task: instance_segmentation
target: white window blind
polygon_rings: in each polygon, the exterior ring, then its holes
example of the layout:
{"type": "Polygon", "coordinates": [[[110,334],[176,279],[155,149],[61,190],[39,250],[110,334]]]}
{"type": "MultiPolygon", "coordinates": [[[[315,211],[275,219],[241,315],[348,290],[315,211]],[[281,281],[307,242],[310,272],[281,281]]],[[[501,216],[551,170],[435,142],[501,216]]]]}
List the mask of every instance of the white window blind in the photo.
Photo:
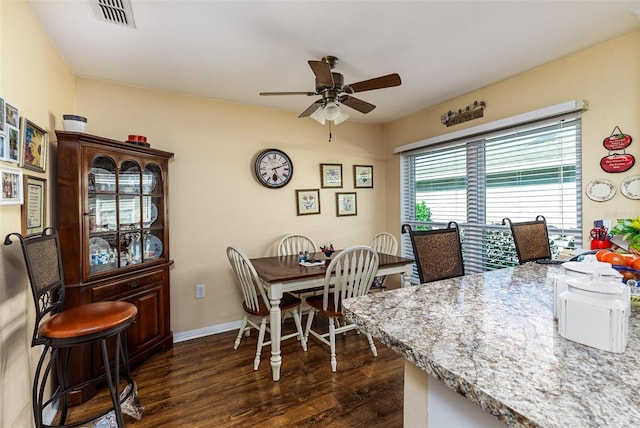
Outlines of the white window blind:
{"type": "MultiPolygon", "coordinates": [[[[537,215],[544,215],[547,221],[553,254],[565,247],[581,247],[581,124],[579,112],[566,115],[419,149],[402,155],[402,223],[408,223],[415,229],[443,228],[449,221],[457,221],[461,230],[466,274],[516,265],[518,260],[508,226],[502,226],[502,219],[507,217],[514,221],[534,220],[537,215]]],[[[411,244],[408,235],[402,235],[402,254],[412,256],[411,244]]]]}

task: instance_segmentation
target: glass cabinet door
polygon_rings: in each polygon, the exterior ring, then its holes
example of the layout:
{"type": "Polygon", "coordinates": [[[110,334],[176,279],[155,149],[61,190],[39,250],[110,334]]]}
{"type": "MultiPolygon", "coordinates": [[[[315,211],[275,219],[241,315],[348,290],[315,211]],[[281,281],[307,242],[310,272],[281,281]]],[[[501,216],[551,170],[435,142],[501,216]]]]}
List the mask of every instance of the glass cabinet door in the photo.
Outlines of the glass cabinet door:
{"type": "Polygon", "coordinates": [[[90,159],[88,178],[88,221],[89,235],[88,256],[89,275],[156,260],[162,257],[164,253],[163,237],[164,233],[164,207],[163,180],[161,168],[156,164],[151,163],[143,167],[137,160],[131,159],[122,160],[118,166],[117,160],[105,155],[97,155],[90,159]]]}

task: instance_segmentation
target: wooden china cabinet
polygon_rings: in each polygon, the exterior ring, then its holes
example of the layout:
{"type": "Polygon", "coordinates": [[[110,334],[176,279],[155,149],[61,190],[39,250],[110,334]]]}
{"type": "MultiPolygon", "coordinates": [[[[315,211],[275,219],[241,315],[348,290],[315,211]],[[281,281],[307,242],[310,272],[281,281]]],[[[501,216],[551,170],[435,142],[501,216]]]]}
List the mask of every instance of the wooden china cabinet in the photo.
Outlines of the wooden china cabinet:
{"type": "MultiPolygon", "coordinates": [[[[138,312],[135,323],[127,330],[127,341],[131,364],[139,363],[154,352],[172,348],[173,336],[170,326],[170,294],[169,269],[172,263],[169,256],[168,189],[168,163],[174,157],[171,153],[82,133],[56,131],[58,144],[57,163],[58,225],[65,279],[66,308],[98,301],[119,300],[131,302],[137,306],[138,312]]],[[[73,351],[71,365],[78,368],[70,372],[70,383],[81,383],[103,370],[99,346],[86,345],[73,351]]],[[[90,384],[78,390],[71,399],[71,405],[83,403],[95,395],[96,385],[90,384]]]]}

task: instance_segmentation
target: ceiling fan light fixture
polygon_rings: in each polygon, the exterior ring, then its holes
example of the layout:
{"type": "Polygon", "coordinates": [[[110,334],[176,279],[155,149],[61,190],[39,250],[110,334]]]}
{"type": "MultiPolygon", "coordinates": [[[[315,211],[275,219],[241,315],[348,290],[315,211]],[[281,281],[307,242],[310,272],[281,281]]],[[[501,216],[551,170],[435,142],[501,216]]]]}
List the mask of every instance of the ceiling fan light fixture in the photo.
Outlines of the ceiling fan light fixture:
{"type": "Polygon", "coordinates": [[[338,125],[347,120],[350,116],[345,112],[341,110],[340,113],[340,115],[333,121],[334,125],[338,125]]]}
{"type": "Polygon", "coordinates": [[[323,125],[325,124],[325,118],[323,114],[323,109],[321,108],[317,108],[310,116],[310,117],[318,122],[323,125]]]}
{"type": "Polygon", "coordinates": [[[339,106],[333,101],[329,101],[324,107],[322,112],[325,119],[328,120],[334,121],[335,120],[339,117],[342,112],[339,106]]]}

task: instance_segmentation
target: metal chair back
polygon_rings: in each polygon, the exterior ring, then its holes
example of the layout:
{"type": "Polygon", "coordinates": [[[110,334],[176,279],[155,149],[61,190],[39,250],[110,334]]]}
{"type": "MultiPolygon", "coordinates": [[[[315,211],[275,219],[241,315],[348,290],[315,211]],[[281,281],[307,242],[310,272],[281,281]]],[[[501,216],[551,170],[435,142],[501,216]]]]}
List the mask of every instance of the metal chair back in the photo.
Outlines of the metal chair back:
{"type": "Polygon", "coordinates": [[[425,283],[443,279],[458,277],[464,275],[464,265],[459,230],[458,226],[456,222],[450,221],[446,228],[426,230],[412,230],[411,226],[407,224],[402,226],[402,233],[409,233],[411,241],[416,265],[421,283],[425,283]]]}
{"type": "Polygon", "coordinates": [[[42,320],[48,315],[53,315],[63,310],[65,295],[64,278],[61,255],[59,248],[59,240],[58,233],[52,228],[47,228],[41,234],[25,238],[17,233],[8,234],[5,239],[5,245],[10,245],[12,236],[17,238],[21,245],[36,311],[36,319],[32,339],[32,347],[47,342],[39,334],[39,328],[42,320]]]}
{"type": "Polygon", "coordinates": [[[503,218],[502,225],[509,224],[520,265],[521,264],[540,259],[550,259],[552,255],[550,246],[547,226],[545,217],[539,214],[534,221],[517,222],[513,222],[508,218],[503,218]]]}

